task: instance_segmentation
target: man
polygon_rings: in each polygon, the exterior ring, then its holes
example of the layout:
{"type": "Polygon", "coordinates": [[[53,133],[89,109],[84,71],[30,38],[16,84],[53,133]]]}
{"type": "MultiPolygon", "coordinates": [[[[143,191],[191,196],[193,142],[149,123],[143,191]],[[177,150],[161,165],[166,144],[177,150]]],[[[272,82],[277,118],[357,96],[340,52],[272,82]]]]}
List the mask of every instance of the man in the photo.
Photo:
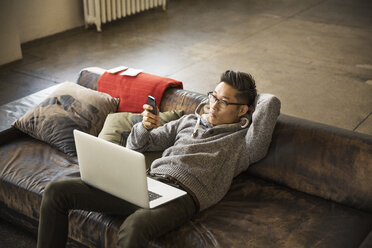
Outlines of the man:
{"type": "Polygon", "coordinates": [[[188,221],[199,211],[204,210],[220,201],[228,191],[234,177],[248,168],[249,164],[253,163],[263,158],[266,154],[270,143],[273,130],[280,111],[280,102],[275,96],[266,94],[257,97],[255,82],[250,74],[239,72],[227,71],[222,74],[220,82],[213,92],[208,93],[208,101],[200,104],[194,114],[184,116],[177,120],[158,127],[158,116],[150,113],[153,108],[145,103],[143,114],[143,121],[134,126],[127,142],[127,147],[139,151],[164,151],[162,157],[154,161],[149,172],[149,176],[185,190],[189,194],[154,209],[141,209],[131,204],[85,184],[79,179],[64,180],[50,183],[46,188],[42,200],[38,242],[38,247],[64,247],[66,242],[68,221],[68,211],[72,209],[80,209],[128,216],[120,228],[118,236],[118,247],[146,247],[149,240],[162,235],[178,227],[188,221]]]}

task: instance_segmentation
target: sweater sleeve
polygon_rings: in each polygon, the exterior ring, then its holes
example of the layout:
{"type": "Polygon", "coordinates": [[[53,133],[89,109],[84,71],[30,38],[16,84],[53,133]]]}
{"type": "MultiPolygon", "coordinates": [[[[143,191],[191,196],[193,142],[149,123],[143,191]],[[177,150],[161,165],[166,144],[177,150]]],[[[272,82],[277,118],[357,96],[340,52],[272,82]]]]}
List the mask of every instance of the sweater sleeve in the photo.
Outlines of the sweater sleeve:
{"type": "Polygon", "coordinates": [[[150,130],[145,129],[141,122],[134,125],[128,138],[126,146],[130,149],[141,152],[148,151],[162,151],[174,144],[177,133],[178,120],[175,120],[157,128],[150,130]]]}
{"type": "Polygon", "coordinates": [[[246,136],[246,143],[247,151],[249,155],[249,162],[247,161],[243,164],[241,169],[244,170],[248,168],[250,164],[254,163],[260,160],[265,157],[268,151],[277,119],[280,113],[281,102],[276,96],[269,94],[260,94],[257,100],[256,109],[253,113],[252,118],[252,122],[248,129],[246,136]]]}

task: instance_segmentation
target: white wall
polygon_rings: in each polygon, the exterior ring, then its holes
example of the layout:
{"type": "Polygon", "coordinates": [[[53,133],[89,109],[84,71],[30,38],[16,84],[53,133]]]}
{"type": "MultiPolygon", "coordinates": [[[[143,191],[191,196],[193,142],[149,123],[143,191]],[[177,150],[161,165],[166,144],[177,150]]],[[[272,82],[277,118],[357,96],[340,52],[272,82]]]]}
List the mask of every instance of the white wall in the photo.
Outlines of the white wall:
{"type": "Polygon", "coordinates": [[[84,25],[83,0],[13,0],[15,3],[17,22],[21,43],[51,35],[84,25]]]}
{"type": "Polygon", "coordinates": [[[17,29],[15,17],[12,14],[14,8],[12,2],[8,2],[0,0],[0,65],[8,63],[22,58],[19,34],[17,29]]]}
{"type": "Polygon", "coordinates": [[[84,25],[83,0],[0,0],[0,65],[16,60],[20,59],[19,53],[20,49],[20,44],[40,38],[48,36],[84,25]],[[18,51],[19,52],[9,52],[12,51],[18,51]]]}

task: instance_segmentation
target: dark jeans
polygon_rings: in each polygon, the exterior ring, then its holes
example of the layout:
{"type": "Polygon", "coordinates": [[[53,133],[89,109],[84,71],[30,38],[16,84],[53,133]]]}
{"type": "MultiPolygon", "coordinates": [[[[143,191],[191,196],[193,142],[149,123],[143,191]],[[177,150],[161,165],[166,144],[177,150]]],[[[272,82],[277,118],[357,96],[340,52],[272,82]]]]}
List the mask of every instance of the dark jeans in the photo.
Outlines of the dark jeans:
{"type": "Polygon", "coordinates": [[[69,210],[78,209],[118,215],[128,216],[121,226],[118,235],[118,247],[146,247],[149,241],[170,231],[188,221],[195,214],[196,208],[191,196],[187,195],[153,209],[142,209],[123,200],[83,183],[80,178],[56,181],[49,183],[45,189],[42,200],[40,212],[40,218],[37,248],[43,248],[47,247],[52,248],[65,247],[68,233],[68,216],[69,210]]]}

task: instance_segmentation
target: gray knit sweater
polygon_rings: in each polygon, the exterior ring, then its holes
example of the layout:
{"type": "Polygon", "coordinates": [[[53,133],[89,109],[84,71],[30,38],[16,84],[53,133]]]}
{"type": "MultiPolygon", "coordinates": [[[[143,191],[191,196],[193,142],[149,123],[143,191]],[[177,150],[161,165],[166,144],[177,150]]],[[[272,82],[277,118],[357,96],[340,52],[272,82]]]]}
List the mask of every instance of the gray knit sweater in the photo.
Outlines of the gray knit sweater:
{"type": "Polygon", "coordinates": [[[252,116],[252,123],[246,128],[242,128],[240,123],[220,125],[212,127],[201,114],[203,112],[205,103],[200,104],[195,114],[186,115],[175,121],[170,122],[162,126],[149,131],[145,129],[141,123],[135,124],[127,141],[127,147],[137,151],[164,151],[161,158],[154,161],[151,166],[151,173],[170,176],[175,179],[192,194],[202,211],[221,200],[230,188],[233,178],[248,168],[250,164],[262,159],[267,153],[277,118],[280,112],[280,100],[271,94],[261,94],[257,97],[256,108],[252,116]]]}

